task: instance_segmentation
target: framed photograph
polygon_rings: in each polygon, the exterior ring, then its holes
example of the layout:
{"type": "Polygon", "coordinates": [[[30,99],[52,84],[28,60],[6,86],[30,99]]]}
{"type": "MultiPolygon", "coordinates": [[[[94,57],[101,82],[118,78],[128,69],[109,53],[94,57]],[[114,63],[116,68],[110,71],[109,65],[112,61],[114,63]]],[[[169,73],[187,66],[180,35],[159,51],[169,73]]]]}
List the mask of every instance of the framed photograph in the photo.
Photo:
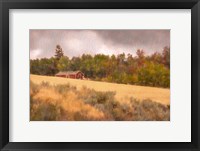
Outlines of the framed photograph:
{"type": "Polygon", "coordinates": [[[200,4],[198,0],[174,0],[153,0],[149,1],[141,0],[129,0],[125,1],[117,0],[76,1],[64,0],[57,1],[53,0],[1,0],[0,5],[0,61],[0,86],[1,126],[1,150],[123,150],[142,150],[146,151],[155,149],[164,150],[200,150],[200,111],[200,105],[198,92],[200,67],[199,62],[199,48],[200,4]]]}

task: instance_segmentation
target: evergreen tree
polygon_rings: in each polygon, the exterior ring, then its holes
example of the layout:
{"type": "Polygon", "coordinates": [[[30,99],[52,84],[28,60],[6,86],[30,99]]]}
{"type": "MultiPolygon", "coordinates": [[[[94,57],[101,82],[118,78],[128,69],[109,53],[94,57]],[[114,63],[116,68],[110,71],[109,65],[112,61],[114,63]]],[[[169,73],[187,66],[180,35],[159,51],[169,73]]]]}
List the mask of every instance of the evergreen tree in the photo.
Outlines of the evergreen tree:
{"type": "Polygon", "coordinates": [[[55,53],[55,57],[59,60],[60,58],[64,56],[64,54],[60,45],[56,45],[55,53]]]}

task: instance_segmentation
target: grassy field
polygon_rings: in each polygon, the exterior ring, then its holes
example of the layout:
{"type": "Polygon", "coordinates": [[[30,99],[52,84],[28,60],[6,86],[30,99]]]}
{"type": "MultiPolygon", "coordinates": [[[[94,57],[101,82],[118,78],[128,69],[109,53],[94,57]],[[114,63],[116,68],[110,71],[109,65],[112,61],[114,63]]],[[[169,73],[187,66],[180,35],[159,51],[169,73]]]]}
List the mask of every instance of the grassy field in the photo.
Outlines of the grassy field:
{"type": "Polygon", "coordinates": [[[63,78],[43,76],[31,75],[30,78],[30,113],[31,121],[170,121],[169,89],[154,88],[138,86],[119,84],[100,82],[85,80],[80,80],[63,78]]]}
{"type": "Polygon", "coordinates": [[[80,90],[84,87],[86,87],[90,89],[94,89],[96,91],[101,91],[103,92],[112,91],[116,92],[116,96],[115,94],[116,99],[121,101],[122,102],[129,103],[126,101],[130,101],[130,98],[135,98],[139,100],[142,100],[149,99],[155,102],[157,102],[165,105],[169,105],[170,103],[170,90],[168,89],[163,88],[159,88],[143,86],[139,86],[122,84],[118,84],[103,82],[91,81],[87,80],[83,80],[64,78],[54,77],[48,76],[30,75],[30,80],[37,84],[41,84],[43,82],[47,82],[52,85],[67,84],[69,84],[76,87],[79,91],[80,90]]]}

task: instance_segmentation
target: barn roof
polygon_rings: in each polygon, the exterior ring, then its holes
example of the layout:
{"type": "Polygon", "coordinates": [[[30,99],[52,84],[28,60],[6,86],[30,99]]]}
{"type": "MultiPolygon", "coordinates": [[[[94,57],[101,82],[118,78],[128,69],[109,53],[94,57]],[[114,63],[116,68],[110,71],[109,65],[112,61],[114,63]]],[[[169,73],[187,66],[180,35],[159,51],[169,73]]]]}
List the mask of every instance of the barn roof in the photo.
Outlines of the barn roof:
{"type": "Polygon", "coordinates": [[[61,71],[63,72],[59,72],[55,75],[71,75],[76,74],[80,72],[83,73],[80,71],[61,71]]]}

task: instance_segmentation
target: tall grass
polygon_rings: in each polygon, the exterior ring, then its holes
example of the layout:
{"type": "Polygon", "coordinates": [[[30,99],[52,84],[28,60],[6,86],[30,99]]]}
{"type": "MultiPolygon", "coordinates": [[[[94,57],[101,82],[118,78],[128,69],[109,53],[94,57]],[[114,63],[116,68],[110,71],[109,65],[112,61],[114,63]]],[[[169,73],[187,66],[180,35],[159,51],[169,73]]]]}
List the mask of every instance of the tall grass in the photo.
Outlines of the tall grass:
{"type": "Polygon", "coordinates": [[[129,103],[122,103],[115,98],[115,92],[108,91],[106,92],[96,91],[92,89],[88,89],[87,87],[83,87],[81,90],[77,90],[76,87],[69,84],[61,85],[51,85],[47,82],[43,82],[40,84],[36,84],[31,81],[30,84],[30,102],[31,108],[30,113],[30,117],[32,121],[109,121],[148,121],[148,120],[152,121],[157,120],[157,121],[168,120],[170,119],[170,107],[154,102],[150,100],[146,100],[140,101],[133,98],[130,99],[129,103]]]}

